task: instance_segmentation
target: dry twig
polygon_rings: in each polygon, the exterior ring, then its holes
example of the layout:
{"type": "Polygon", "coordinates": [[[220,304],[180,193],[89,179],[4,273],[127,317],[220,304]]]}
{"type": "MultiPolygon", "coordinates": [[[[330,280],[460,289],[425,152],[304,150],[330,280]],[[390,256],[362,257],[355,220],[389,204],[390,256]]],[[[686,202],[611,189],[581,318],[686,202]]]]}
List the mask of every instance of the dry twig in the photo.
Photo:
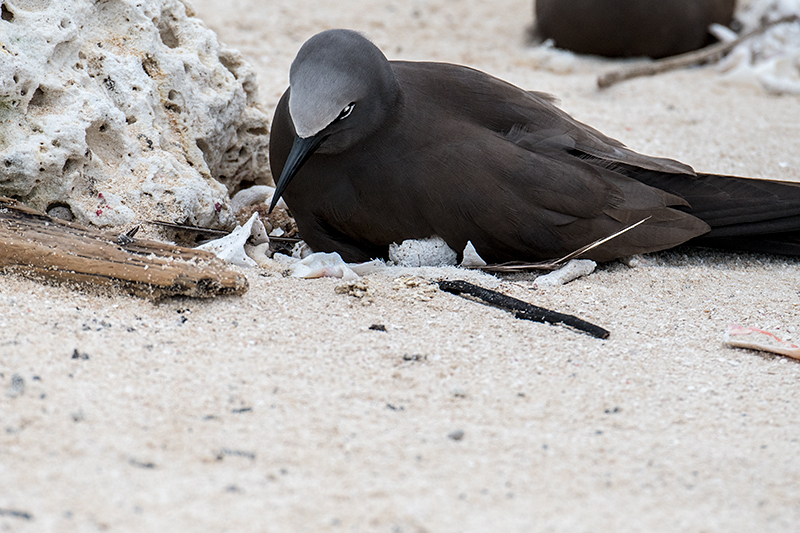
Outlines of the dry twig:
{"type": "Polygon", "coordinates": [[[209,297],[226,294],[243,294],[249,285],[245,277],[228,269],[227,265],[208,252],[151,241],[133,239],[134,232],[118,236],[109,235],[80,225],[55,219],[27,207],[12,199],[0,196],[0,269],[9,269],[28,275],[54,280],[118,286],[134,294],[155,297],[179,295],[197,297],[209,297]]]}
{"type": "Polygon", "coordinates": [[[606,73],[598,77],[597,84],[599,88],[607,88],[614,84],[637,77],[648,76],[718,60],[741,43],[748,39],[762,34],[773,26],[784,23],[796,21],[800,18],[796,15],[790,15],[765,24],[729,42],[717,43],[698,50],[643,64],[639,64],[606,73]]]}
{"type": "Polygon", "coordinates": [[[498,264],[487,265],[476,267],[468,267],[490,272],[517,272],[531,270],[556,270],[562,267],[568,262],[597,247],[615,238],[649,220],[651,216],[645,218],[622,229],[609,236],[599,239],[574,251],[559,259],[535,263],[528,263],[519,261],[515,261],[498,264]]]}
{"type": "Polygon", "coordinates": [[[601,339],[606,339],[611,335],[609,331],[574,316],[565,314],[539,307],[492,290],[488,289],[460,280],[443,280],[438,282],[439,288],[444,291],[459,295],[468,295],[479,299],[489,304],[511,312],[518,318],[539,322],[565,325],[601,339]]]}

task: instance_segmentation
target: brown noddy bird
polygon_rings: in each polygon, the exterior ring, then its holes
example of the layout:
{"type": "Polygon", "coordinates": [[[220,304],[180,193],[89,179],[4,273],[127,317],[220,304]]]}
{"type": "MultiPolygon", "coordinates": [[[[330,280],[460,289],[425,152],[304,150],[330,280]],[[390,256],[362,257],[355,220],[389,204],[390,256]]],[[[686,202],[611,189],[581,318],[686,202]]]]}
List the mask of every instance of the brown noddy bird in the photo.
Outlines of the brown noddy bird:
{"type": "Polygon", "coordinates": [[[556,46],[579,53],[615,57],[647,56],[657,58],[679,54],[700,48],[715,41],[707,30],[712,23],[728,25],[732,22],[736,0],[535,0],[535,20],[534,33],[538,39],[552,39],[556,46]]]}
{"type": "Polygon", "coordinates": [[[279,177],[270,210],[282,194],[304,238],[313,251],[338,252],[348,262],[387,257],[389,244],[438,235],[459,253],[469,241],[488,263],[553,260],[642,220],[648,220],[583,256],[599,261],[666,249],[696,238],[710,246],[800,255],[800,184],[701,174],[676,161],[639,154],[557,109],[548,95],[524,90],[469,67],[442,63],[389,61],[377,47],[359,33],[348,30],[330,30],[313,36],[302,46],[290,69],[290,86],[279,101],[272,124],[270,152],[272,174],[279,177]]]}

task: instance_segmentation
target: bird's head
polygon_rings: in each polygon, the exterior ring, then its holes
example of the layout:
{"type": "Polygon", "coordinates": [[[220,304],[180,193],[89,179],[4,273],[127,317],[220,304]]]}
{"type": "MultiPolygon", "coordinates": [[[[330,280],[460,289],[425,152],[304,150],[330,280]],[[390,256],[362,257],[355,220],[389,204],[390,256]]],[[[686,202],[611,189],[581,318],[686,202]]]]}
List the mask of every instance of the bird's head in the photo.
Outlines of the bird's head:
{"type": "Polygon", "coordinates": [[[318,33],[303,44],[291,66],[288,110],[296,135],[290,152],[276,187],[270,212],[293,177],[313,154],[338,154],[351,148],[380,128],[399,97],[400,89],[390,63],[377,46],[356,31],[337,29],[318,33]]]}

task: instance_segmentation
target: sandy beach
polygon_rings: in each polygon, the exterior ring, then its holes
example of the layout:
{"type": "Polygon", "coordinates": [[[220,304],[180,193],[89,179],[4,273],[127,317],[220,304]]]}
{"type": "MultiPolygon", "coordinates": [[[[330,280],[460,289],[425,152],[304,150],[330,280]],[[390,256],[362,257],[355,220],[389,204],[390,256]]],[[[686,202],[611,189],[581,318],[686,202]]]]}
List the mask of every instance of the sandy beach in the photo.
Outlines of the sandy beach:
{"type": "MultiPolygon", "coordinates": [[[[202,300],[175,298],[155,302],[107,289],[49,285],[10,274],[0,278],[0,531],[223,532],[271,531],[502,532],[557,531],[793,532],[800,523],[800,360],[723,346],[723,332],[733,323],[764,328],[793,343],[800,340],[800,260],[773,256],[679,249],[646,256],[635,269],[618,262],[601,265],[593,275],[554,289],[533,289],[534,273],[497,276],[454,268],[386,269],[360,279],[361,291],[348,290],[341,279],[303,280],[283,276],[281,269],[241,269],[251,287],[243,296],[202,300]],[[437,290],[433,282],[440,278],[469,280],[540,306],[579,316],[612,331],[602,341],[566,328],[515,319],[509,313],[437,290]]],[[[558,95],[562,109],[640,152],[677,159],[703,172],[800,181],[800,96],[772,96],[756,85],[727,81],[712,65],[632,80],[600,92],[596,76],[626,62],[567,56],[526,44],[534,10],[528,0],[347,1],[323,3],[300,0],[211,2],[194,1],[197,14],[229,46],[238,49],[257,71],[262,108],[270,114],[288,83],[288,68],[298,48],[311,35],[332,27],[362,30],[392,59],[433,60],[467,64],[526,88],[558,95]]]]}

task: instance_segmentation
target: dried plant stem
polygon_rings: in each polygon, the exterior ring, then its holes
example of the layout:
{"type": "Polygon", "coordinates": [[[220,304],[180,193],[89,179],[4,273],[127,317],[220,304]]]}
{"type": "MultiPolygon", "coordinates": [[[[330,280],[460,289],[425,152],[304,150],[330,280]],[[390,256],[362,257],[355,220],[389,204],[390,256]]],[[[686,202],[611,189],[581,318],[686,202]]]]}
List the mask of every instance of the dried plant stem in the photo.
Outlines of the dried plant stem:
{"type": "Polygon", "coordinates": [[[654,75],[678,69],[718,60],[744,41],[758,35],[762,34],[767,30],[776,25],[799,20],[797,15],[790,15],[763,25],[731,41],[723,43],[717,43],[698,50],[659,60],[612,71],[599,76],[597,82],[598,87],[602,89],[623,81],[638,77],[654,75]]]}
{"type": "Polygon", "coordinates": [[[100,285],[115,285],[134,294],[151,297],[175,296],[210,297],[225,294],[243,294],[248,288],[247,278],[229,269],[227,265],[208,252],[140,239],[133,239],[134,232],[118,236],[105,234],[93,229],[55,219],[27,207],[12,199],[0,196],[0,272],[7,269],[37,278],[100,285]]]}

